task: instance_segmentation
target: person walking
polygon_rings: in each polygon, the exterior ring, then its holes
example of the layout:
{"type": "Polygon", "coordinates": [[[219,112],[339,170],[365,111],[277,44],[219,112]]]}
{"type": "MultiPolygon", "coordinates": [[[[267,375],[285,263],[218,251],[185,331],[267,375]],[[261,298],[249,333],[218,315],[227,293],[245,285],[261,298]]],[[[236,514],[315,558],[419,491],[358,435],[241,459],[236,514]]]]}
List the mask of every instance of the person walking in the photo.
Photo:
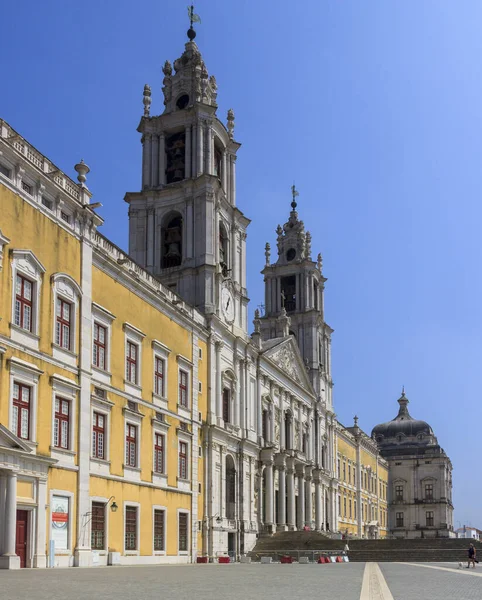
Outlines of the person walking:
{"type": "Polygon", "coordinates": [[[470,565],[472,562],[473,568],[475,568],[476,556],[476,549],[473,544],[474,543],[470,543],[468,551],[468,564],[466,568],[470,568],[470,565]]]}

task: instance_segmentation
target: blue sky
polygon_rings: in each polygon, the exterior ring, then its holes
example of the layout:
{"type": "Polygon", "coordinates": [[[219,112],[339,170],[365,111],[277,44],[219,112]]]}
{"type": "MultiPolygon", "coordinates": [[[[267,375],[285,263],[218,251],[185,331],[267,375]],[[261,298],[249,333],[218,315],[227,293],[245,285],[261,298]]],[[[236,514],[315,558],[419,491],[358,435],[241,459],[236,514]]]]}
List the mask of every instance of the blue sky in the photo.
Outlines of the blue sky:
{"type": "MultiPolygon", "coordinates": [[[[313,237],[313,252],[323,252],[326,283],[325,304],[327,322],[333,327],[333,365],[335,410],[343,423],[350,424],[356,412],[365,431],[396,416],[401,388],[404,383],[413,415],[429,422],[454,464],[455,521],[482,527],[479,503],[482,487],[476,459],[482,419],[481,386],[482,369],[481,270],[482,48],[482,3],[475,1],[413,1],[305,0],[301,2],[201,0],[195,6],[202,19],[197,41],[210,73],[217,77],[220,118],[232,106],[236,115],[236,139],[244,144],[238,154],[238,205],[252,221],[248,237],[248,282],[252,310],[263,301],[262,267],[266,240],[275,248],[275,226],[287,219],[293,179],[300,191],[299,211],[313,237]]],[[[127,209],[123,194],[140,189],[141,147],[136,129],[142,113],[142,89],[149,82],[153,93],[152,115],[161,112],[162,63],[180,56],[187,36],[187,1],[116,0],[71,2],[22,0],[2,6],[0,115],[72,177],[74,164],[82,157],[91,167],[88,183],[106,221],[103,233],[127,249],[127,209]]]]}

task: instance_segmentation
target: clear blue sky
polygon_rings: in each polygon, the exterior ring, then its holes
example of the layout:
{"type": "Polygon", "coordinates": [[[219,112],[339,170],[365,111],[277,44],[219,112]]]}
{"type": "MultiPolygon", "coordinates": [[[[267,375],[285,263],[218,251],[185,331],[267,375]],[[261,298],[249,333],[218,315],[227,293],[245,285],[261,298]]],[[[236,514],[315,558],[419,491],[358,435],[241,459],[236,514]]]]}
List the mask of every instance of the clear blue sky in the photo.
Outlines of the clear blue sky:
{"type": "MultiPolygon", "coordinates": [[[[252,311],[263,299],[262,267],[266,240],[275,248],[275,227],[289,216],[290,186],[295,179],[300,192],[299,213],[312,233],[314,254],[322,251],[327,282],[325,295],[326,319],[333,328],[333,370],[336,413],[348,425],[356,412],[365,431],[395,416],[402,383],[406,388],[412,414],[429,422],[454,464],[455,520],[482,528],[480,458],[482,331],[481,171],[482,149],[482,5],[479,1],[425,0],[371,2],[355,0],[253,1],[200,0],[195,6],[202,19],[196,38],[210,73],[216,76],[219,87],[219,114],[223,120],[229,107],[236,112],[236,137],[243,145],[238,156],[238,205],[252,221],[248,237],[248,280],[252,311]]],[[[115,0],[72,2],[19,0],[2,6],[0,115],[67,173],[74,175],[73,166],[81,157],[92,167],[88,182],[106,220],[103,232],[121,247],[127,248],[127,206],[123,201],[124,192],[140,190],[141,147],[136,129],[142,113],[142,89],[149,82],[153,92],[152,115],[161,112],[162,63],[180,57],[186,40],[187,0],[115,0]]]]}

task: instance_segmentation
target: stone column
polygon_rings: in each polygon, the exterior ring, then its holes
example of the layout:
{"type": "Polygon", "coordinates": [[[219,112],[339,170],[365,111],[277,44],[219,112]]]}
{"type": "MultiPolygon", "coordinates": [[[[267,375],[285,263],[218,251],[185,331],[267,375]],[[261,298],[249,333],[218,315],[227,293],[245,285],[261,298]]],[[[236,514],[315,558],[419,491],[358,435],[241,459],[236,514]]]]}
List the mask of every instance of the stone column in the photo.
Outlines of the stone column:
{"type": "Polygon", "coordinates": [[[165,136],[162,132],[159,137],[159,146],[158,167],[159,171],[158,175],[158,179],[159,185],[164,185],[166,181],[165,171],[166,169],[165,141],[165,136]]]}
{"type": "Polygon", "coordinates": [[[230,198],[232,206],[236,206],[236,181],[235,166],[236,156],[232,154],[231,159],[231,176],[230,180],[231,192],[231,198],[230,198]]]}
{"type": "Polygon", "coordinates": [[[217,420],[218,426],[222,419],[222,384],[221,361],[221,351],[223,344],[220,340],[215,342],[216,360],[216,414],[217,420]]]}
{"type": "Polygon", "coordinates": [[[17,474],[8,470],[6,478],[5,513],[3,554],[0,558],[0,568],[15,569],[20,568],[20,559],[16,554],[16,514],[17,478],[17,474]]]}
{"type": "Polygon", "coordinates": [[[274,521],[273,514],[273,510],[274,506],[273,497],[274,496],[273,491],[274,484],[273,483],[273,462],[267,462],[265,468],[265,480],[266,484],[265,497],[266,501],[265,514],[265,525],[272,526],[274,521]]]}
{"type": "Polygon", "coordinates": [[[303,530],[305,522],[305,489],[303,469],[297,471],[298,483],[298,505],[297,526],[298,530],[303,530]]]}
{"type": "Polygon", "coordinates": [[[158,187],[158,177],[159,155],[159,146],[158,137],[156,134],[152,134],[151,159],[151,187],[158,187]]]}
{"type": "Polygon", "coordinates": [[[246,401],[245,378],[245,360],[240,358],[239,362],[239,366],[238,383],[240,391],[240,420],[239,424],[242,431],[242,435],[244,438],[244,430],[248,428],[246,421],[246,401]]]}
{"type": "Polygon", "coordinates": [[[278,469],[278,484],[279,482],[278,491],[278,525],[277,529],[281,531],[286,530],[286,473],[284,465],[280,465],[278,469]]]}
{"type": "Polygon", "coordinates": [[[147,270],[153,270],[154,264],[154,250],[155,246],[154,233],[154,209],[152,206],[147,209],[147,225],[146,230],[147,236],[147,270]]]}
{"type": "Polygon", "coordinates": [[[337,503],[337,491],[335,487],[331,487],[330,490],[331,509],[330,522],[330,530],[334,532],[338,531],[338,526],[337,503]]]}
{"type": "Polygon", "coordinates": [[[39,479],[37,490],[38,503],[36,523],[36,530],[35,551],[33,559],[33,568],[46,568],[46,515],[47,493],[47,479],[39,479]]]}
{"type": "Polygon", "coordinates": [[[307,474],[305,480],[305,500],[306,504],[305,519],[305,524],[311,528],[312,524],[312,516],[313,512],[312,508],[312,487],[311,483],[312,479],[311,474],[307,474]]]}
{"type": "Polygon", "coordinates": [[[185,178],[187,179],[191,178],[192,167],[191,140],[191,126],[190,124],[185,127],[185,178]]]}
{"type": "Polygon", "coordinates": [[[5,515],[6,495],[6,476],[0,471],[0,555],[3,554],[4,548],[5,523],[6,521],[5,515]]]}
{"type": "MultiPolygon", "coordinates": [[[[256,376],[257,380],[257,396],[256,400],[257,412],[257,426],[258,438],[262,437],[263,433],[262,416],[262,410],[261,387],[261,374],[259,366],[259,356],[258,359],[258,364],[256,376]]],[[[264,440],[265,442],[268,440],[264,440]]]]}
{"type": "Polygon", "coordinates": [[[296,527],[295,502],[294,470],[292,466],[288,465],[286,472],[287,501],[287,522],[289,530],[294,530],[296,527]]]}
{"type": "Polygon", "coordinates": [[[227,197],[227,194],[228,190],[227,189],[227,155],[226,150],[223,151],[222,160],[222,186],[225,193],[227,197]]]}
{"type": "Polygon", "coordinates": [[[142,185],[143,189],[149,188],[150,182],[150,176],[151,154],[151,134],[144,134],[142,138],[143,148],[143,162],[142,181],[142,185]]]}
{"type": "Polygon", "coordinates": [[[314,480],[315,486],[315,531],[321,531],[322,515],[322,503],[321,486],[321,482],[319,477],[319,473],[317,473],[314,480]]]}
{"type": "Polygon", "coordinates": [[[197,175],[199,176],[203,174],[204,148],[203,129],[203,125],[201,121],[197,127],[197,175]]]}
{"type": "Polygon", "coordinates": [[[211,175],[213,171],[212,169],[213,145],[213,139],[211,126],[208,124],[206,124],[205,134],[206,136],[206,165],[205,172],[211,175]]]}

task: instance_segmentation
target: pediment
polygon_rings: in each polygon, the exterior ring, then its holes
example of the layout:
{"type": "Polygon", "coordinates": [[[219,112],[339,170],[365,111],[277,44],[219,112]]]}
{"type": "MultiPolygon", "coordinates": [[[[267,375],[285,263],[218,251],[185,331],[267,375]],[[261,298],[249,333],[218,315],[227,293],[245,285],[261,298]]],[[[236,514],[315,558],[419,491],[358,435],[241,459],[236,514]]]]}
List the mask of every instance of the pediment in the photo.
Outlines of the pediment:
{"type": "Polygon", "coordinates": [[[30,453],[32,452],[31,448],[22,440],[8,429],[2,424],[0,424],[0,448],[5,448],[10,449],[19,450],[30,453]]]}
{"type": "Polygon", "coordinates": [[[312,387],[307,372],[297,345],[291,337],[284,339],[277,344],[266,350],[263,355],[268,358],[288,376],[297,383],[313,393],[312,387]]]}

